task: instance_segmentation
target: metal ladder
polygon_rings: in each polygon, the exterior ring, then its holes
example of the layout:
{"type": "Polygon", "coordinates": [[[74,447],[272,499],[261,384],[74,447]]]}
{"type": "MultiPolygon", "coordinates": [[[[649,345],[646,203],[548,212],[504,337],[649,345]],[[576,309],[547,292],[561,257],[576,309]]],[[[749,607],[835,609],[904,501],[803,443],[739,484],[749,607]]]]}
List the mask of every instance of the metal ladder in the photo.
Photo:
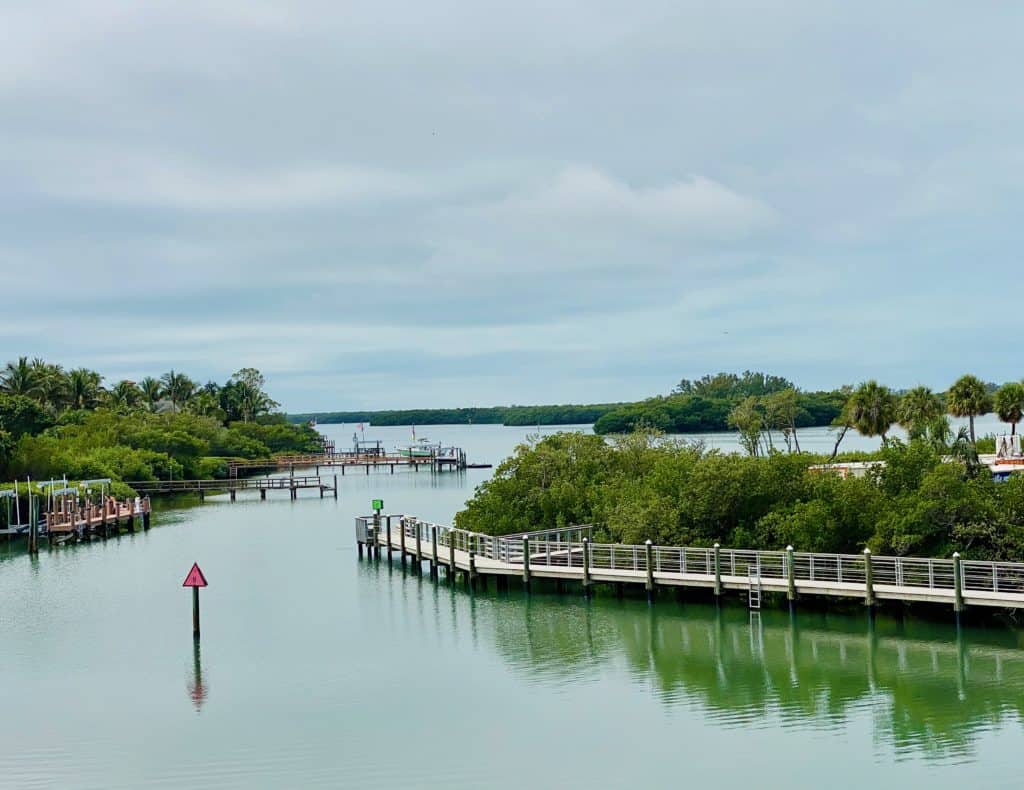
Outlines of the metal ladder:
{"type": "Polygon", "coordinates": [[[748,565],[748,604],[750,609],[761,609],[761,595],[762,591],[761,584],[760,570],[759,565],[748,565]]]}

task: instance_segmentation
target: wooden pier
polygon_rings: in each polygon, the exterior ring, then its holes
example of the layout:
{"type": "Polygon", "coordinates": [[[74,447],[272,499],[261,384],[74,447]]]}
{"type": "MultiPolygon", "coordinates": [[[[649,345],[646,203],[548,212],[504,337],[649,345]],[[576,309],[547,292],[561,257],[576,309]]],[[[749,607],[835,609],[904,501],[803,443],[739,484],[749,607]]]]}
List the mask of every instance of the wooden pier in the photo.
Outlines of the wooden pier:
{"type": "Polygon", "coordinates": [[[416,456],[343,451],[296,455],[284,455],[273,458],[230,462],[229,467],[229,477],[237,478],[240,471],[264,469],[288,469],[293,471],[301,468],[337,467],[343,476],[348,469],[361,468],[368,474],[372,471],[388,471],[393,475],[396,469],[411,469],[417,472],[422,468],[434,472],[455,471],[467,468],[466,454],[461,449],[453,448],[457,451],[450,455],[432,455],[416,456]]]}
{"type": "Polygon", "coordinates": [[[98,504],[73,504],[73,498],[58,497],[54,499],[52,510],[43,514],[39,535],[46,537],[51,544],[61,537],[82,540],[94,536],[108,537],[121,532],[122,527],[129,532],[135,532],[137,522],[145,529],[149,529],[151,517],[151,505],[148,497],[119,501],[112,497],[98,504]]]}
{"type": "Polygon", "coordinates": [[[237,490],[259,490],[261,500],[266,499],[268,491],[289,491],[292,499],[297,499],[299,490],[318,490],[322,499],[326,492],[332,492],[336,500],[338,495],[337,475],[331,481],[318,476],[307,476],[215,479],[159,481],[136,481],[126,483],[140,494],[198,493],[202,500],[207,493],[211,494],[229,492],[231,501],[235,501],[237,490]]]}
{"type": "Polygon", "coordinates": [[[775,593],[793,602],[803,596],[829,596],[861,599],[869,607],[880,601],[947,603],[958,613],[968,606],[1024,608],[1024,563],[964,560],[956,554],[949,559],[874,556],[866,550],[860,555],[823,554],[796,552],[790,547],[782,551],[729,550],[719,546],[691,548],[677,547],[593,543],[591,526],[496,537],[431,523],[409,515],[357,517],[356,536],[361,557],[365,547],[370,555],[398,551],[403,564],[410,555],[416,567],[427,561],[433,576],[444,566],[452,580],[459,573],[472,585],[492,576],[506,583],[510,577],[519,578],[528,590],[532,578],[579,583],[586,594],[598,583],[643,586],[652,601],[657,587],[709,589],[716,597],[735,590],[745,595],[751,608],[760,608],[762,593],[775,593]]]}

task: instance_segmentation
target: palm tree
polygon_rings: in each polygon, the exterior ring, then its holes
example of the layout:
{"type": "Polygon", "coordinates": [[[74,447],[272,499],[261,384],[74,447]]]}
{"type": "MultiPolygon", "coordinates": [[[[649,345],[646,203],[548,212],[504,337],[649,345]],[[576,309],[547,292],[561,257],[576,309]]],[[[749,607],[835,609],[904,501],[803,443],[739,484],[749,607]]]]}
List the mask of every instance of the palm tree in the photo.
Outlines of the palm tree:
{"type": "Polygon", "coordinates": [[[133,381],[123,380],[118,382],[115,386],[111,388],[108,394],[110,403],[117,407],[128,409],[134,408],[143,400],[143,392],[133,381]]]}
{"type": "Polygon", "coordinates": [[[911,439],[920,438],[924,433],[926,426],[938,417],[943,414],[943,408],[940,400],[928,387],[918,386],[908,391],[901,397],[897,406],[896,414],[897,422],[906,429],[911,439]]]}
{"type": "Polygon", "coordinates": [[[1024,416],[1024,384],[1017,382],[1010,382],[1003,385],[995,394],[993,401],[995,411],[1001,421],[1011,424],[1011,435],[1015,434],[1016,425],[1024,416]]]}
{"type": "Polygon", "coordinates": [[[983,382],[975,376],[969,374],[961,377],[952,385],[947,393],[947,407],[950,415],[969,418],[969,435],[972,445],[976,444],[975,427],[974,420],[976,416],[990,412],[992,407],[992,401],[983,382]]]}
{"type": "Polygon", "coordinates": [[[871,380],[860,385],[852,394],[847,404],[847,415],[850,423],[858,432],[867,437],[880,436],[884,439],[896,420],[897,398],[889,388],[878,384],[875,380],[871,380]]]}
{"type": "Polygon", "coordinates": [[[66,375],[61,365],[48,363],[40,358],[33,358],[31,365],[39,387],[39,398],[55,413],[65,406],[67,400],[66,375]]]}
{"type": "Polygon", "coordinates": [[[150,411],[156,411],[157,406],[163,395],[163,388],[160,381],[148,375],[140,381],[138,386],[141,391],[143,399],[150,411]]]}
{"type": "Polygon", "coordinates": [[[95,406],[102,391],[101,386],[102,378],[99,373],[83,368],[79,368],[67,372],[67,384],[68,404],[70,409],[87,409],[95,406]]]}
{"type": "Polygon", "coordinates": [[[0,376],[0,386],[7,394],[21,395],[34,398],[40,395],[40,383],[36,371],[26,356],[21,356],[16,363],[8,362],[0,376]]]}
{"type": "Polygon", "coordinates": [[[196,384],[187,375],[176,373],[173,369],[161,377],[161,382],[163,386],[163,394],[171,403],[174,411],[180,411],[181,407],[195,394],[196,384]]]}

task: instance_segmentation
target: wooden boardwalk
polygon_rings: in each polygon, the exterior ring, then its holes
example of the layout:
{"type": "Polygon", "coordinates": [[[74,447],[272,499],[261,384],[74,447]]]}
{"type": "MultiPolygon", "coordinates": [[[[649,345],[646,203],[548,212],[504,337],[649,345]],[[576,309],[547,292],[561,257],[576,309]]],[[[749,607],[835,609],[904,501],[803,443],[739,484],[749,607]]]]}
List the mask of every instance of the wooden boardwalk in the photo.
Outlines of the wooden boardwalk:
{"type": "Polygon", "coordinates": [[[126,483],[140,494],[199,493],[201,500],[208,494],[228,492],[232,501],[236,500],[236,492],[240,490],[259,490],[261,499],[266,499],[267,492],[276,490],[289,491],[292,499],[297,499],[298,491],[310,489],[318,490],[322,499],[326,492],[332,492],[336,500],[338,493],[337,475],[331,480],[316,476],[307,476],[179,480],[165,481],[135,481],[126,483]]]}
{"type": "Polygon", "coordinates": [[[1024,564],[965,560],[956,555],[949,559],[873,556],[805,553],[792,550],[774,551],[674,547],[593,543],[591,526],[497,537],[474,533],[401,515],[357,517],[356,536],[361,556],[364,546],[379,555],[381,549],[430,564],[432,573],[445,566],[451,574],[462,573],[470,583],[491,576],[500,578],[519,577],[527,588],[533,577],[580,583],[587,592],[595,583],[642,585],[651,596],[657,587],[706,588],[718,596],[730,590],[744,593],[752,607],[759,608],[761,593],[777,593],[793,601],[802,596],[827,596],[857,598],[870,606],[879,601],[926,602],[950,605],[957,613],[968,606],[1024,608],[1024,564]]]}
{"type": "Polygon", "coordinates": [[[338,468],[343,476],[347,469],[361,468],[366,472],[387,470],[393,475],[396,469],[411,469],[418,472],[422,468],[432,471],[439,471],[464,469],[467,465],[464,451],[459,450],[454,456],[415,456],[356,453],[343,451],[317,454],[285,455],[273,458],[231,462],[229,466],[229,475],[236,478],[241,471],[260,469],[289,469],[331,467],[338,468]]]}

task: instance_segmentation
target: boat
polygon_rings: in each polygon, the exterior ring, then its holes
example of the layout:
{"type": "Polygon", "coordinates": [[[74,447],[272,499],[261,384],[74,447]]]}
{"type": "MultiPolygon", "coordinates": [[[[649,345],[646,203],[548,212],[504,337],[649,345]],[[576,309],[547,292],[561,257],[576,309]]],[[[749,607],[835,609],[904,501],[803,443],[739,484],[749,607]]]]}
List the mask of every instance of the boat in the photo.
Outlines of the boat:
{"type": "Polygon", "coordinates": [[[436,457],[440,455],[442,449],[440,443],[431,443],[427,438],[422,438],[414,443],[407,445],[395,447],[395,451],[400,457],[414,458],[425,458],[436,457]]]}

